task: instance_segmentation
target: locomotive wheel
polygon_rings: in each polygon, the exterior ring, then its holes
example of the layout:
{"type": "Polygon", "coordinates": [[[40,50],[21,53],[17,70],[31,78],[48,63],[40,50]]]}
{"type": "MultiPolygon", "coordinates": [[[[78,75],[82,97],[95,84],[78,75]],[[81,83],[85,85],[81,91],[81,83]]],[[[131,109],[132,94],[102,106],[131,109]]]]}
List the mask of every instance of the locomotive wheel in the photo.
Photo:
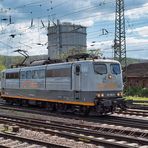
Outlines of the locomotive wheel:
{"type": "Polygon", "coordinates": [[[24,99],[22,101],[22,106],[29,106],[29,101],[24,99]]]}
{"type": "Polygon", "coordinates": [[[13,105],[13,100],[8,99],[4,100],[6,101],[6,104],[11,105],[13,105]]]}
{"type": "Polygon", "coordinates": [[[80,112],[83,116],[88,116],[90,112],[90,107],[84,106],[83,106],[80,112]]]}
{"type": "Polygon", "coordinates": [[[57,104],[56,109],[60,112],[66,112],[67,110],[67,105],[63,104],[57,104]]]}
{"type": "Polygon", "coordinates": [[[22,100],[18,99],[17,101],[16,99],[16,104],[20,106],[22,106],[22,100]]]}
{"type": "Polygon", "coordinates": [[[48,106],[48,110],[51,112],[55,112],[57,109],[56,104],[52,103],[49,103],[48,106]]]}
{"type": "Polygon", "coordinates": [[[96,108],[96,113],[99,115],[103,115],[104,113],[104,108],[102,104],[98,104],[97,106],[96,104],[95,110],[96,108]]]}

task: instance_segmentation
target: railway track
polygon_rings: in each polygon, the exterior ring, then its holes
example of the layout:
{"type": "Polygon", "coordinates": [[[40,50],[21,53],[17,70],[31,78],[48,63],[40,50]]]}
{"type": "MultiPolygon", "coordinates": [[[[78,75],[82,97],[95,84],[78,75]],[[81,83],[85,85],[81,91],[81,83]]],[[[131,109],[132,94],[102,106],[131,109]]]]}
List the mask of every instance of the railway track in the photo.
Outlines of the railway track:
{"type": "Polygon", "coordinates": [[[130,108],[135,109],[144,110],[148,110],[148,105],[135,104],[134,103],[131,107],[130,105],[130,108]]]}
{"type": "Polygon", "coordinates": [[[124,111],[117,110],[116,113],[119,114],[123,114],[134,115],[139,116],[148,117],[148,111],[146,110],[132,109],[128,109],[124,111]]]}
{"type": "MultiPolygon", "coordinates": [[[[116,116],[108,116],[106,120],[105,121],[106,123],[111,124],[119,125],[123,126],[137,128],[146,130],[144,129],[148,129],[148,125],[147,127],[148,123],[148,120],[145,120],[133,118],[120,117],[116,116]]],[[[103,122],[102,120],[101,122],[103,122]]]]}
{"type": "Polygon", "coordinates": [[[87,121],[89,122],[102,123],[102,124],[104,123],[118,125],[129,127],[131,127],[143,129],[147,129],[148,121],[148,120],[139,119],[123,117],[115,116],[105,116],[101,117],[95,116],[86,117],[72,114],[67,113],[63,114],[59,113],[52,113],[44,110],[40,110],[35,108],[27,108],[26,110],[26,107],[13,106],[14,107],[10,106],[12,107],[2,104],[0,104],[0,108],[6,110],[12,111],[16,111],[26,113],[31,113],[39,115],[41,115],[46,116],[44,115],[55,117],[70,119],[87,121]]]}
{"type": "Polygon", "coordinates": [[[41,131],[45,133],[49,133],[52,135],[56,135],[68,138],[73,138],[71,139],[80,140],[89,143],[97,145],[100,145],[114,147],[139,147],[142,145],[148,145],[148,140],[145,138],[143,137],[147,137],[147,133],[137,132],[136,134],[140,134],[141,135],[139,138],[135,137],[136,135],[133,136],[133,131],[129,130],[126,130],[126,134],[126,135],[120,133],[123,133],[123,129],[121,130],[118,129],[118,133],[114,128],[114,133],[112,128],[109,129],[108,127],[108,132],[106,131],[105,126],[100,128],[98,127],[95,129],[90,126],[75,125],[67,124],[61,124],[61,122],[51,122],[51,120],[48,124],[47,121],[40,121],[33,119],[29,118],[15,117],[11,117],[3,115],[4,116],[0,116],[0,121],[6,124],[14,124],[14,123],[21,127],[28,129],[39,131],[41,131]],[[129,135],[127,135],[128,132],[129,135]],[[133,142],[132,143],[132,144],[129,143],[133,142]],[[110,133],[109,131],[110,129],[110,133]],[[111,131],[112,129],[112,133],[111,131]],[[122,138],[122,142],[121,140],[122,138]]]}
{"type": "Polygon", "coordinates": [[[54,144],[41,141],[32,139],[25,137],[17,136],[16,134],[8,133],[0,132],[0,147],[3,148],[23,148],[21,147],[26,148],[24,147],[29,148],[38,148],[36,147],[44,148],[48,147],[59,148],[64,148],[66,147],[54,144]]]}
{"type": "Polygon", "coordinates": [[[128,107],[132,109],[144,110],[148,110],[148,101],[146,100],[131,100],[130,99],[131,103],[127,104],[128,107]]]}

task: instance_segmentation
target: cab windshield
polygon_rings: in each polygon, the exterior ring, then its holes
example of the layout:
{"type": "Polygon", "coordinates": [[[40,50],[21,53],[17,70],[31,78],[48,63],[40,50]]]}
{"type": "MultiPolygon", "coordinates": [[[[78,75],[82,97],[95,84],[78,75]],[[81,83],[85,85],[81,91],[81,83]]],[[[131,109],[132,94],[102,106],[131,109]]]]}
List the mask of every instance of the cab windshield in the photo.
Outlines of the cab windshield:
{"type": "Polygon", "coordinates": [[[112,74],[116,74],[116,75],[121,73],[120,66],[121,65],[114,63],[116,64],[111,64],[110,66],[112,74]]]}
{"type": "Polygon", "coordinates": [[[94,69],[95,73],[99,74],[103,75],[101,74],[106,74],[107,72],[107,68],[106,64],[94,63],[94,69]]]}

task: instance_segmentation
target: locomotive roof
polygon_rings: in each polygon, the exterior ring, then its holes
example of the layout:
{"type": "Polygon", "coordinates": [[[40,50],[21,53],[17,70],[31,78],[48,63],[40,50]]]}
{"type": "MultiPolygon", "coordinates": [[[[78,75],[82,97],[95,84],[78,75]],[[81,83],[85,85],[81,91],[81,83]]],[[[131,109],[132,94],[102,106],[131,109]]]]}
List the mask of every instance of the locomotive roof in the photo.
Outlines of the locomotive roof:
{"type": "Polygon", "coordinates": [[[30,69],[35,67],[36,68],[40,69],[41,68],[46,68],[44,67],[48,66],[52,65],[50,66],[56,65],[60,65],[58,66],[63,65],[67,65],[75,63],[89,63],[94,62],[109,63],[120,63],[118,61],[109,59],[97,59],[93,60],[88,60],[74,61],[69,62],[57,63],[49,64],[45,65],[33,66],[24,67],[14,68],[4,70],[1,72],[6,71],[10,71],[8,72],[16,71],[16,72],[21,70],[19,69],[30,69]]]}
{"type": "Polygon", "coordinates": [[[108,63],[120,63],[118,61],[109,59],[96,59],[94,60],[88,60],[76,61],[68,62],[71,63],[84,63],[89,62],[87,63],[95,62],[108,63]]]}

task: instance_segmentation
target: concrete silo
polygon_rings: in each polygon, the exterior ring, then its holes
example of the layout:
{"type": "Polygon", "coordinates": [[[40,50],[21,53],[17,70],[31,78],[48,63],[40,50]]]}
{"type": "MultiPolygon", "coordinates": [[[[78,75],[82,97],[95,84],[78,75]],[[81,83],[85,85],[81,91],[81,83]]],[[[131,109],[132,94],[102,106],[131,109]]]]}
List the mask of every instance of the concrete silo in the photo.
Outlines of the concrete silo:
{"type": "Polygon", "coordinates": [[[48,27],[48,56],[52,59],[59,58],[61,54],[66,53],[70,50],[72,49],[81,50],[86,50],[86,27],[84,27],[80,25],[76,25],[69,23],[61,23],[58,21],[57,20],[57,24],[48,27]]]}

